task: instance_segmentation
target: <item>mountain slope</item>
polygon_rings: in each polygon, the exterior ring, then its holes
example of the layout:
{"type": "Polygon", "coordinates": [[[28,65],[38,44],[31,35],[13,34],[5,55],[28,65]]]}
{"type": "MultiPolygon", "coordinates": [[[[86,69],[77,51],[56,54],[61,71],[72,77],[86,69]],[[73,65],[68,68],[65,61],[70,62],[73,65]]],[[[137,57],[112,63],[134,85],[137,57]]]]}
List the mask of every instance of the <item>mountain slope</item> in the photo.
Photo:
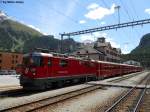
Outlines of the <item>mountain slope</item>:
{"type": "Polygon", "coordinates": [[[72,39],[66,39],[61,42],[61,40],[57,39],[56,39],[51,35],[47,35],[49,36],[43,36],[31,39],[25,42],[24,49],[23,47],[24,51],[25,52],[29,52],[36,48],[39,48],[48,49],[53,52],[61,52],[59,51],[63,50],[63,53],[67,53],[72,52],[78,48],[79,44],[79,43],[76,42],[72,39]],[[62,43],[62,48],[60,48],[61,46],[62,43]]]}
{"type": "Polygon", "coordinates": [[[149,34],[144,35],[141,40],[139,44],[135,49],[131,51],[131,54],[135,54],[144,53],[150,53],[150,33],[147,33],[149,34]]]}
{"type": "Polygon", "coordinates": [[[9,19],[9,18],[4,12],[0,11],[0,50],[3,51],[20,52],[29,52],[33,50],[34,48],[38,48],[51,49],[49,50],[56,52],[60,52],[62,49],[63,53],[69,52],[67,53],[72,52],[78,48],[79,43],[76,42],[72,39],[66,39],[62,41],[58,39],[54,38],[54,36],[50,35],[46,36],[32,28],[25,25],[16,21],[9,19]]]}
{"type": "Polygon", "coordinates": [[[139,44],[136,48],[132,50],[130,54],[124,55],[121,57],[125,60],[132,60],[130,59],[141,62],[142,66],[147,67],[149,68],[150,66],[150,33],[147,33],[149,34],[144,35],[141,39],[139,44]]]}
{"type": "Polygon", "coordinates": [[[38,37],[44,35],[39,32],[18,22],[8,19],[6,20],[4,20],[0,22],[0,50],[18,51],[23,51],[23,48],[25,41],[29,40],[36,37],[38,37]]]}

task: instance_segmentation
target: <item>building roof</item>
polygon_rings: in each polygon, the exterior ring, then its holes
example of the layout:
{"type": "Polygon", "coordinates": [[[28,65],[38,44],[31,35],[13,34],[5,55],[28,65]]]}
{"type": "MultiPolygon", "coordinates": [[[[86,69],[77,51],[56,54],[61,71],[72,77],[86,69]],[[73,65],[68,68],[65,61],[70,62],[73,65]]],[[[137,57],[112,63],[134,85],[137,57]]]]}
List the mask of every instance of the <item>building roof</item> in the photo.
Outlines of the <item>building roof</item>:
{"type": "Polygon", "coordinates": [[[138,62],[133,60],[129,60],[122,63],[126,64],[135,65],[139,65],[140,66],[141,65],[140,62],[138,62]]]}
{"type": "Polygon", "coordinates": [[[87,54],[87,52],[90,54],[98,54],[103,55],[105,54],[97,50],[90,46],[86,45],[85,46],[78,50],[73,53],[74,54],[78,54],[76,53],[83,54],[87,54]]]}

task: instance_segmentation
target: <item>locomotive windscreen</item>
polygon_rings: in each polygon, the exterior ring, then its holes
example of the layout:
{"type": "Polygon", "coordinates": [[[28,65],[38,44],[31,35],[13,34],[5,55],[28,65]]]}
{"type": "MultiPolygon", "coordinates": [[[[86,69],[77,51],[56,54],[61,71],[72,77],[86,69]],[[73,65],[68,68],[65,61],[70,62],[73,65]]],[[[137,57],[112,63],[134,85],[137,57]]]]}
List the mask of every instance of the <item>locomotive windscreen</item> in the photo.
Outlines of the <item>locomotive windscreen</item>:
{"type": "Polygon", "coordinates": [[[26,66],[41,66],[42,64],[42,57],[40,56],[27,56],[23,58],[23,65],[26,66]]]}

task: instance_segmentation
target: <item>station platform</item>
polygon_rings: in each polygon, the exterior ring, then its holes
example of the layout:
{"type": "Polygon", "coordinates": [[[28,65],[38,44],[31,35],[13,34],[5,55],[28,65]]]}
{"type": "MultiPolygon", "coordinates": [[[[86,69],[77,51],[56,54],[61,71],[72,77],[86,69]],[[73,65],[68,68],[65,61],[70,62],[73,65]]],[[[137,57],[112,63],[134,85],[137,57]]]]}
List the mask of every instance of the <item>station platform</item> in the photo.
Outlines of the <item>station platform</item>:
{"type": "MultiPolygon", "coordinates": [[[[136,86],[137,89],[144,89],[145,87],[145,85],[137,85],[137,86],[134,84],[128,84],[114,83],[100,82],[96,83],[98,82],[89,82],[85,84],[94,85],[99,85],[105,87],[114,87],[127,88],[132,88],[136,86]]],[[[145,88],[150,89],[150,85],[149,85],[145,88]]]]}

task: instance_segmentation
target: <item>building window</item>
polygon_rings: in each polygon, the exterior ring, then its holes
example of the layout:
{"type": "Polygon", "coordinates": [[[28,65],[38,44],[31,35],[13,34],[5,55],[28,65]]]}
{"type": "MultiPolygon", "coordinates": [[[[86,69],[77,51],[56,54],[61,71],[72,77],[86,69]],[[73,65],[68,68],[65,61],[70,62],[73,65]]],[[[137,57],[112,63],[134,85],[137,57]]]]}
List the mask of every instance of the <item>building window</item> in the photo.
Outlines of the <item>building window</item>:
{"type": "Polygon", "coordinates": [[[18,63],[17,59],[15,62],[18,63]]]}
{"type": "Polygon", "coordinates": [[[107,58],[107,61],[109,61],[109,58],[107,58]]]}
{"type": "Polygon", "coordinates": [[[106,50],[106,53],[109,54],[109,52],[110,51],[106,50]]]}
{"type": "Polygon", "coordinates": [[[2,60],[0,60],[0,63],[2,63],[2,60]]]}
{"type": "Polygon", "coordinates": [[[99,60],[101,60],[101,56],[99,56],[99,60]]]}
{"type": "Polygon", "coordinates": [[[18,55],[16,55],[16,58],[18,58],[18,55]]]}
{"type": "Polygon", "coordinates": [[[14,60],[12,60],[12,64],[14,64],[14,60]]]}
{"type": "Polygon", "coordinates": [[[0,54],[0,58],[2,55],[3,54],[0,54]]]}
{"type": "Polygon", "coordinates": [[[79,50],[77,53],[78,54],[80,54],[79,50]]]}
{"type": "Polygon", "coordinates": [[[0,69],[1,71],[1,67],[0,65],[0,69]]]}

